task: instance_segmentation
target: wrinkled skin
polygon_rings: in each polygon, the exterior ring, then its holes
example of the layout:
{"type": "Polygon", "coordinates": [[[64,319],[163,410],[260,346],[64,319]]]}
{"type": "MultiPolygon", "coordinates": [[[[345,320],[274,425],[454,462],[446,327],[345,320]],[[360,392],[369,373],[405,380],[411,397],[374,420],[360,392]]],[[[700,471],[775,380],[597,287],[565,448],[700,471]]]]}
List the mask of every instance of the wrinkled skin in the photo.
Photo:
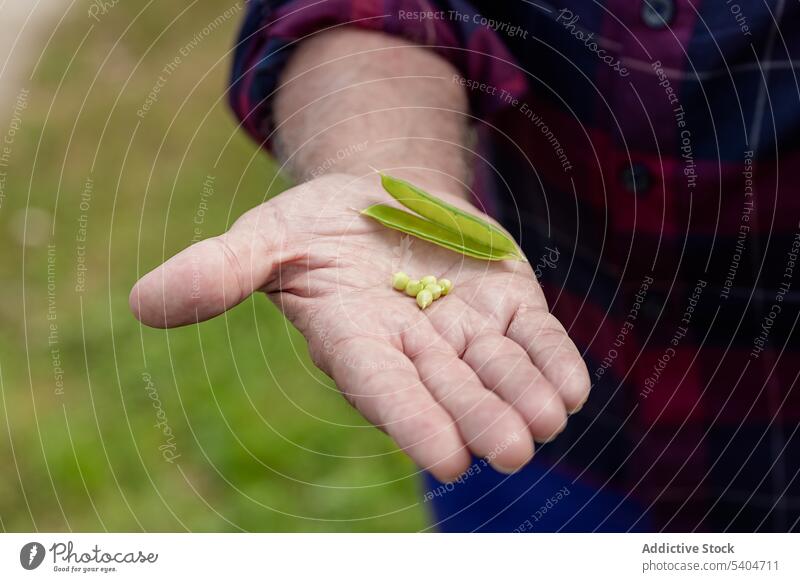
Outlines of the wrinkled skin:
{"type": "MultiPolygon", "coordinates": [[[[227,234],[192,245],[140,280],[131,293],[131,308],[143,323],[157,327],[171,327],[208,319],[239,303],[256,290],[264,291],[306,338],[315,364],[332,377],[346,398],[372,423],[386,431],[413,460],[441,480],[452,480],[469,467],[471,453],[488,458],[496,469],[509,473],[525,465],[534,453],[534,441],[547,442],[564,429],[568,413],[578,410],[588,396],[589,380],[585,365],[561,324],[550,313],[529,263],[508,261],[490,263],[471,259],[388,229],[357,213],[370,204],[389,201],[374,175],[358,179],[342,174],[323,177],[294,188],[243,215],[227,234]],[[429,274],[453,280],[454,290],[422,312],[411,298],[391,288],[391,274],[400,269],[417,278],[429,274]]],[[[466,202],[436,193],[474,213],[479,212],[466,202]]]]}

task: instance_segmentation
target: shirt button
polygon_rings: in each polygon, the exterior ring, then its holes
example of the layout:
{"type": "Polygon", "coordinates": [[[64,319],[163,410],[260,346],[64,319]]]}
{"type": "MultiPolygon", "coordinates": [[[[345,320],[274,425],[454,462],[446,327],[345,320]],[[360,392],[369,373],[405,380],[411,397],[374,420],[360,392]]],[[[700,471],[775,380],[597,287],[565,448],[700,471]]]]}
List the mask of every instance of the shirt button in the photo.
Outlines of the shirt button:
{"type": "Polygon", "coordinates": [[[642,194],[649,190],[652,184],[652,176],[646,165],[639,163],[634,163],[624,167],[621,174],[620,179],[625,189],[629,192],[635,194],[642,194]]]}
{"type": "Polygon", "coordinates": [[[643,3],[641,15],[644,22],[647,26],[653,29],[659,29],[664,28],[671,23],[675,13],[675,5],[674,0],[643,0],[643,3]]]}

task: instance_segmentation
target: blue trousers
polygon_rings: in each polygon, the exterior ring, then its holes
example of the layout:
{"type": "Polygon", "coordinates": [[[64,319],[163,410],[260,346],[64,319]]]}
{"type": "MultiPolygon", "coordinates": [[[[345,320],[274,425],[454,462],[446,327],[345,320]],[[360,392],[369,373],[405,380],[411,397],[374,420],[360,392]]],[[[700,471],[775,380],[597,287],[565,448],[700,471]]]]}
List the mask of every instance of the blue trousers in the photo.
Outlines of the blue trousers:
{"type": "Polygon", "coordinates": [[[625,493],[597,484],[590,484],[561,469],[551,467],[546,462],[535,459],[521,471],[510,476],[494,471],[484,460],[476,459],[468,472],[457,482],[443,485],[428,474],[425,478],[424,502],[431,508],[435,529],[444,532],[641,532],[653,531],[644,508],[625,493]]]}

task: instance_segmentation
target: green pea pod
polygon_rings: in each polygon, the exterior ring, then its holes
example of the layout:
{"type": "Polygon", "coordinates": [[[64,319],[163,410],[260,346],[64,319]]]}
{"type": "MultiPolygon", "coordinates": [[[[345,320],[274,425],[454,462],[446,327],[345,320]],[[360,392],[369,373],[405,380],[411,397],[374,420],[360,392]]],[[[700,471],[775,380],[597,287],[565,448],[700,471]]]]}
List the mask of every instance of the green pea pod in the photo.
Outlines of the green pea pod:
{"type": "Polygon", "coordinates": [[[509,235],[490,223],[478,217],[464,211],[436,197],[405,181],[381,173],[381,182],[385,190],[404,206],[430,221],[450,230],[457,232],[465,241],[474,241],[475,245],[490,248],[497,254],[504,253],[513,259],[524,260],[515,242],[509,235]]]}
{"type": "Polygon", "coordinates": [[[518,251],[514,254],[502,251],[474,240],[465,238],[458,232],[442,226],[429,220],[394,207],[382,204],[376,204],[360,212],[388,227],[443,247],[477,259],[492,261],[496,261],[512,259],[520,259],[521,256],[518,251]]]}

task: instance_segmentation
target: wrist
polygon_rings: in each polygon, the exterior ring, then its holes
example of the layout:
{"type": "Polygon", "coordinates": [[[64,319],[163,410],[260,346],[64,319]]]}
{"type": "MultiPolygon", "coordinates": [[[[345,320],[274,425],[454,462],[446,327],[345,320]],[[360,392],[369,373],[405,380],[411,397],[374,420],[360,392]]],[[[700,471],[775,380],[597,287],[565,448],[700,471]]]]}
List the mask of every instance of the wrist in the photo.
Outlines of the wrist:
{"type": "Polygon", "coordinates": [[[411,160],[406,152],[385,143],[360,142],[352,140],[345,144],[320,137],[312,146],[292,156],[291,172],[299,182],[307,183],[332,175],[367,176],[376,170],[410,182],[427,191],[444,193],[469,201],[471,197],[465,162],[455,153],[443,146],[439,152],[425,151],[411,160]]]}

